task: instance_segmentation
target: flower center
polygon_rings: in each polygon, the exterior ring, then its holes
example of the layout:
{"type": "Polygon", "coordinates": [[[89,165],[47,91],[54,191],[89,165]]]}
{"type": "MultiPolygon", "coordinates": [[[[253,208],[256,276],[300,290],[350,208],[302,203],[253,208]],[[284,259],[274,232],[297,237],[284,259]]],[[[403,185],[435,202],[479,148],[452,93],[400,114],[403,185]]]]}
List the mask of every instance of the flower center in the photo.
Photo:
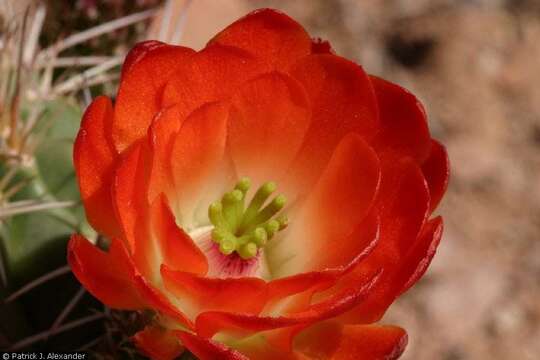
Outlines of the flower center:
{"type": "Polygon", "coordinates": [[[274,217],[286,204],[286,199],[284,195],[278,195],[270,201],[263,207],[272,193],[276,190],[276,184],[272,182],[267,182],[258,188],[247,207],[245,205],[246,194],[250,187],[250,178],[242,178],[235,186],[233,190],[224,194],[221,200],[213,202],[209,207],[208,212],[209,218],[214,228],[211,235],[213,241],[219,245],[219,251],[225,255],[229,255],[235,252],[243,259],[249,259],[255,257],[260,249],[279,231],[283,230],[288,225],[288,218],[283,215],[274,217]]]}

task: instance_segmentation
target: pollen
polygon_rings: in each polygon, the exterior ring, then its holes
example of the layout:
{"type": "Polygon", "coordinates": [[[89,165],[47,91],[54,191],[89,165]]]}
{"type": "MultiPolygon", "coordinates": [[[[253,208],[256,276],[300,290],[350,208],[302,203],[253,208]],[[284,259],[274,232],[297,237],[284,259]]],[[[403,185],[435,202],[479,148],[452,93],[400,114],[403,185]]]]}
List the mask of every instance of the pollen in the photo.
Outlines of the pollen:
{"type": "Polygon", "coordinates": [[[274,182],[266,182],[257,189],[250,202],[246,206],[246,196],[251,184],[250,178],[241,178],[231,191],[225,193],[220,200],[212,203],[207,210],[210,221],[214,227],[212,231],[212,239],[218,246],[221,253],[229,255],[235,252],[242,258],[247,260],[256,256],[261,248],[279,232],[288,226],[288,218],[284,215],[275,216],[285,207],[287,201],[286,197],[280,194],[269,200],[272,194],[276,191],[277,187],[274,182]]]}

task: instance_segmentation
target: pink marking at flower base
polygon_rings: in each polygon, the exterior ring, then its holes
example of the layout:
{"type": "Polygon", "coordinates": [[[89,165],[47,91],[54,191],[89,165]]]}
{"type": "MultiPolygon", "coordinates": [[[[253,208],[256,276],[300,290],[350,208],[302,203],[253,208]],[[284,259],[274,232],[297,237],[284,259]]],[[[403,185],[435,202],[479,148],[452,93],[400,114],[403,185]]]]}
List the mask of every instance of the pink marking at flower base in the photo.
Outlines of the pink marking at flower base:
{"type": "Polygon", "coordinates": [[[208,276],[220,278],[233,278],[250,277],[254,276],[259,268],[261,254],[261,250],[259,250],[256,256],[247,260],[243,259],[235,252],[229,255],[226,255],[220,252],[219,245],[212,241],[210,231],[195,240],[201,250],[205,253],[209,265],[208,276]]]}

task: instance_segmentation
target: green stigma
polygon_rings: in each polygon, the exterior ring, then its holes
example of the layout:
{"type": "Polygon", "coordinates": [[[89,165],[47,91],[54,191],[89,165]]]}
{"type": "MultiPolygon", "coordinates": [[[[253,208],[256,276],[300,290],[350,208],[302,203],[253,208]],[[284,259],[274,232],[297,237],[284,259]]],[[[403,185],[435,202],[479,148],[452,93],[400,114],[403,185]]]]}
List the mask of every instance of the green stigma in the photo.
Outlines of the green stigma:
{"type": "Polygon", "coordinates": [[[269,198],[276,189],[276,184],[272,182],[267,182],[257,189],[248,205],[246,206],[246,195],[251,185],[249,178],[242,178],[233,189],[222,196],[221,200],[213,202],[209,207],[208,212],[209,218],[214,227],[212,231],[212,238],[219,246],[219,251],[228,256],[234,252],[244,259],[249,259],[257,255],[259,249],[263,247],[278,232],[284,229],[288,223],[287,217],[283,215],[273,218],[276,214],[282,210],[286,203],[286,197],[280,194],[267,202],[269,198]]]}

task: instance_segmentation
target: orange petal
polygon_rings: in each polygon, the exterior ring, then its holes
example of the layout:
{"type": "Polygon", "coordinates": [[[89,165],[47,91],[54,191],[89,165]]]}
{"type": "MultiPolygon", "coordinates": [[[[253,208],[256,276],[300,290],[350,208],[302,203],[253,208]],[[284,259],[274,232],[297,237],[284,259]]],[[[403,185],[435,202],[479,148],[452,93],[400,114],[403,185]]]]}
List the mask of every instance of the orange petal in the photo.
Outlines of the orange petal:
{"type": "Polygon", "coordinates": [[[268,302],[263,312],[266,315],[274,315],[298,313],[308,308],[312,302],[319,302],[323,299],[329,299],[338,294],[343,294],[343,289],[347,288],[339,285],[339,280],[347,273],[361,265],[362,261],[371,253],[378,243],[378,223],[371,223],[371,221],[360,224],[351,237],[355,238],[361,245],[362,251],[354,254],[348,254],[347,259],[348,262],[344,262],[339,266],[326,268],[321,271],[317,271],[299,274],[274,280],[268,283],[268,302]]]}
{"type": "Polygon", "coordinates": [[[379,242],[380,238],[380,221],[378,217],[370,213],[341,241],[335,241],[326,246],[335,246],[341,249],[341,251],[332,251],[317,258],[318,263],[315,263],[318,268],[335,268],[342,267],[344,270],[349,271],[357,266],[375,249],[379,242]]]}
{"type": "Polygon", "coordinates": [[[209,311],[201,313],[197,318],[195,324],[198,334],[205,337],[211,337],[217,333],[223,331],[236,336],[247,336],[257,332],[291,326],[311,323],[334,317],[344,312],[361,303],[371,291],[380,278],[380,272],[379,272],[366,282],[355,287],[347,290],[319,303],[313,304],[306,309],[283,316],[260,316],[238,313],[231,313],[216,311],[209,311]]]}
{"type": "Polygon", "coordinates": [[[335,148],[344,136],[351,132],[358,133],[365,139],[370,139],[378,129],[378,115],[376,99],[369,78],[360,66],[343,58],[329,54],[319,54],[306,57],[298,62],[291,71],[292,76],[299,80],[306,90],[312,105],[312,121],[297,159],[291,168],[291,175],[299,188],[308,189],[314,183],[329,160],[335,148]]]}
{"type": "Polygon", "coordinates": [[[128,254],[121,241],[117,239],[112,240],[110,248],[108,252],[103,251],[93,245],[86,239],[79,235],[73,235],[70,240],[68,246],[68,261],[73,272],[77,278],[90,293],[108,306],[113,308],[135,310],[142,309],[144,302],[140,297],[135,287],[134,281],[135,271],[128,254]]]}
{"type": "Polygon", "coordinates": [[[296,299],[291,299],[291,295],[296,295],[308,292],[309,300],[311,300],[311,296],[314,292],[325,288],[333,284],[341,272],[336,270],[334,271],[326,271],[303,273],[277,279],[268,283],[268,293],[269,303],[265,310],[265,313],[272,312],[273,308],[278,308],[281,312],[283,309],[283,305],[285,302],[292,303],[296,302],[296,299]]]}
{"type": "Polygon", "coordinates": [[[189,351],[193,353],[199,360],[249,360],[247,357],[236,351],[222,344],[209,339],[198,336],[187,332],[177,331],[177,335],[189,351]]]}
{"type": "Polygon", "coordinates": [[[150,155],[147,142],[139,142],[122,154],[116,170],[113,191],[117,216],[123,228],[124,236],[130,249],[134,263],[139,271],[152,282],[159,281],[160,276],[159,272],[162,256],[158,244],[158,240],[153,237],[149,227],[150,210],[146,195],[148,186],[149,160],[150,155]]]}
{"type": "Polygon", "coordinates": [[[253,12],[235,22],[214,37],[208,44],[219,44],[237,47],[243,49],[268,62],[276,69],[285,69],[292,64],[298,59],[311,53],[311,39],[301,25],[286,15],[275,10],[269,9],[262,9],[253,12]]]}
{"type": "Polygon", "coordinates": [[[232,183],[234,179],[232,173],[227,173],[228,164],[224,156],[227,132],[228,106],[222,103],[208,103],[199,108],[186,119],[178,133],[174,142],[171,154],[171,166],[178,198],[179,215],[183,225],[188,227],[193,226],[195,220],[193,216],[198,204],[202,204],[200,216],[207,219],[207,208],[210,203],[221,196],[225,192],[226,186],[232,183]]]}
{"type": "Polygon", "coordinates": [[[190,113],[205,103],[223,100],[229,98],[234,91],[244,82],[268,71],[269,67],[244,50],[227,46],[215,45],[206,48],[197,53],[190,62],[186,64],[187,68],[172,74],[163,92],[162,108],[166,108],[176,104],[180,105],[185,113],[190,113]]]}
{"type": "Polygon", "coordinates": [[[382,277],[383,270],[379,270],[376,272],[372,273],[368,280],[362,283],[358,283],[355,287],[346,289],[334,295],[329,298],[311,305],[308,309],[303,311],[292,314],[293,318],[304,319],[311,321],[315,316],[315,319],[319,320],[331,318],[339,315],[362,303],[368,296],[372,294],[372,290],[382,277]]]}
{"type": "Polygon", "coordinates": [[[174,184],[170,161],[170,156],[175,138],[181,126],[188,114],[185,113],[185,109],[180,105],[174,105],[166,109],[162,109],[154,119],[148,133],[148,139],[151,150],[152,157],[148,188],[148,202],[152,203],[156,197],[163,193],[170,197],[175,196],[174,184]]]}
{"type": "Polygon", "coordinates": [[[381,159],[382,173],[380,189],[375,205],[381,218],[381,243],[388,246],[387,250],[391,254],[390,247],[401,253],[406,252],[415,240],[423,225],[427,220],[429,213],[429,189],[421,171],[417,164],[408,158],[402,158],[387,154],[381,159]]]}
{"type": "Polygon", "coordinates": [[[148,206],[146,200],[145,192],[147,179],[148,166],[143,149],[143,143],[140,142],[123,154],[118,162],[114,178],[113,193],[114,202],[117,216],[121,224],[124,235],[133,253],[136,234],[138,230],[138,223],[148,206]]]}
{"type": "Polygon", "coordinates": [[[268,301],[262,313],[263,316],[281,316],[299,313],[309,309],[315,293],[326,289],[334,285],[339,277],[340,271],[336,270],[329,270],[327,271],[305,273],[287,277],[272,281],[268,285],[268,301]]]}
{"type": "Polygon", "coordinates": [[[340,297],[344,298],[350,296],[348,292],[351,288],[358,289],[358,285],[370,279],[368,274],[353,285],[347,284],[341,284],[339,280],[349,272],[362,265],[362,261],[376,248],[379,240],[379,230],[378,221],[373,221],[370,216],[366,221],[362,222],[349,237],[351,242],[357,241],[360,245],[353,253],[349,253],[334,267],[328,267],[323,270],[299,274],[271,281],[268,285],[269,289],[268,302],[263,312],[264,315],[274,315],[297,314],[309,310],[313,310],[312,304],[333,303],[338,302],[340,297]]]}
{"type": "Polygon", "coordinates": [[[370,79],[373,85],[379,106],[380,116],[380,123],[381,129],[373,141],[374,147],[379,152],[383,152],[389,149],[404,156],[409,156],[415,159],[420,163],[428,156],[431,142],[425,111],[422,105],[416,97],[405,89],[397,85],[371,75],[370,79]]]}
{"type": "Polygon", "coordinates": [[[80,129],[75,142],[73,159],[80,190],[88,221],[97,231],[109,237],[114,237],[120,234],[119,227],[115,219],[111,195],[112,176],[116,153],[112,145],[112,141],[109,137],[112,117],[112,103],[107,97],[101,96],[96,98],[86,110],[82,120],[80,129]]]}
{"type": "Polygon", "coordinates": [[[309,124],[310,114],[309,104],[304,90],[297,81],[281,73],[273,72],[261,76],[244,84],[231,100],[232,105],[228,131],[228,143],[238,176],[249,176],[254,184],[261,184],[269,179],[278,180],[296,155],[300,147],[309,124]]]}
{"type": "Polygon", "coordinates": [[[174,270],[182,271],[199,274],[206,274],[208,268],[208,264],[206,258],[199,248],[194,243],[192,239],[176,224],[174,216],[169,207],[165,196],[162,195],[156,199],[152,205],[150,213],[152,228],[156,234],[160,246],[164,264],[174,270]]]}
{"type": "Polygon", "coordinates": [[[153,118],[159,110],[163,88],[170,77],[172,73],[187,65],[194,51],[185,47],[167,45],[156,41],[146,41],[138,44],[131,50],[125,61],[115,106],[112,133],[114,143],[119,152],[123,151],[137,140],[145,136],[153,118]]]}
{"type": "Polygon", "coordinates": [[[374,325],[348,325],[342,326],[336,323],[328,322],[330,323],[321,323],[305,330],[298,335],[295,340],[295,350],[304,354],[313,359],[323,359],[340,360],[353,359],[362,360],[385,359],[391,360],[396,359],[403,353],[407,344],[407,335],[405,331],[399,327],[374,325]]]}
{"type": "Polygon", "coordinates": [[[146,305],[151,309],[155,310],[166,316],[190,330],[194,328],[193,322],[181,311],[174,306],[162,292],[150,283],[141,275],[137,274],[134,279],[136,288],[140,295],[144,300],[146,305]]]}
{"type": "Polygon", "coordinates": [[[163,279],[165,287],[179,299],[183,302],[187,302],[189,308],[194,309],[195,313],[206,311],[224,311],[256,314],[260,312],[266,301],[267,295],[266,283],[262,280],[257,278],[207,278],[180,271],[173,271],[164,265],[161,269],[163,279]]]}
{"type": "Polygon", "coordinates": [[[289,341],[288,337],[292,338],[297,332],[301,330],[301,327],[293,327],[289,328],[285,328],[262,332],[257,336],[246,338],[234,343],[235,349],[239,351],[250,359],[265,360],[273,360],[277,359],[282,360],[312,360],[300,353],[292,351],[291,346],[282,347],[276,344],[274,340],[275,337],[283,333],[287,339],[285,341],[289,341]],[[292,331],[293,335],[288,336],[292,331]]]}
{"type": "Polygon", "coordinates": [[[248,336],[255,333],[268,330],[301,324],[301,320],[285,317],[271,317],[251,315],[236,313],[210,311],[201,313],[196,320],[196,325],[197,333],[206,338],[210,338],[219,332],[225,332],[242,337],[248,336]]]}
{"type": "Polygon", "coordinates": [[[425,162],[422,165],[422,171],[429,187],[430,197],[430,213],[435,210],[447,189],[449,178],[449,170],[450,166],[448,156],[445,147],[435,140],[432,140],[431,145],[431,150],[429,155],[425,162]]]}
{"type": "Polygon", "coordinates": [[[382,359],[393,360],[399,358],[405,349],[408,339],[405,330],[398,327],[373,325],[369,326],[344,326],[342,333],[343,336],[339,346],[331,359],[340,360],[350,359],[351,354],[355,354],[357,359],[382,359]]]}
{"type": "Polygon", "coordinates": [[[108,253],[98,249],[81,236],[73,235],[68,247],[68,261],[75,275],[88,291],[108,306],[119,309],[138,310],[146,308],[151,308],[174,320],[189,329],[193,329],[193,323],[179,310],[174,307],[164,295],[137,272],[122,242],[117,239],[113,239],[108,253]]]}
{"type": "Polygon", "coordinates": [[[366,244],[349,237],[355,228],[362,222],[372,206],[378,189],[380,176],[379,161],[377,156],[358,134],[349,134],[340,142],[322,175],[288,230],[279,240],[267,249],[268,264],[280,264],[279,269],[270,269],[277,276],[284,276],[300,272],[323,269],[328,267],[345,266],[362,251],[366,244]],[[292,259],[288,263],[285,259],[292,259]]]}
{"type": "Polygon", "coordinates": [[[439,244],[443,231],[443,223],[441,217],[437,217],[426,224],[422,230],[422,232],[414,245],[409,251],[396,274],[399,278],[396,282],[403,285],[401,287],[401,293],[406,291],[422,277],[429,266],[439,244]]]}
{"type": "MultiPolygon", "coordinates": [[[[294,337],[293,348],[296,351],[306,355],[312,359],[331,359],[333,355],[338,347],[343,335],[342,333],[343,327],[342,325],[336,322],[329,321],[327,322],[317,323],[302,330],[294,337]]],[[[354,359],[358,359],[355,356],[354,359]]]]}
{"type": "Polygon", "coordinates": [[[357,308],[343,317],[349,322],[374,322],[379,320],[389,305],[393,302],[400,290],[392,279],[392,274],[398,269],[406,255],[415,243],[426,220],[429,212],[429,196],[427,186],[420,170],[414,161],[410,160],[384,159],[381,164],[383,173],[379,197],[375,206],[381,220],[379,243],[371,254],[356,268],[341,279],[342,286],[347,287],[353,286],[369,277],[372,272],[381,267],[384,269],[384,274],[375,291],[357,308]]]}
{"type": "Polygon", "coordinates": [[[133,340],[137,348],[144,354],[152,359],[159,360],[171,360],[176,358],[181,355],[184,349],[180,344],[178,339],[172,331],[155,326],[147,326],[143,330],[138,332],[133,336],[133,340]]]}

